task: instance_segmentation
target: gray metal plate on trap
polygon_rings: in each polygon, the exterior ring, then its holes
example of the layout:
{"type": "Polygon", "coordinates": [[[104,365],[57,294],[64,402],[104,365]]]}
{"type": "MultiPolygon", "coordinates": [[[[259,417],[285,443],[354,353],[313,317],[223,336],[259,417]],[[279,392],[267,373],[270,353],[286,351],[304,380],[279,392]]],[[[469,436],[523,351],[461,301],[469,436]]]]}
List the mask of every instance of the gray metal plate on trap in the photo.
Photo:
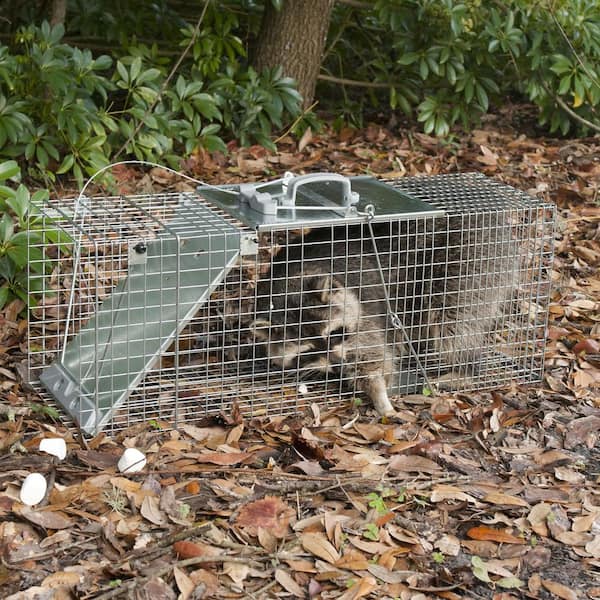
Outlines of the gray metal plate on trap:
{"type": "Polygon", "coordinates": [[[176,209],[174,216],[154,238],[146,241],[145,259],[138,264],[130,260],[128,274],[102,303],[96,313],[68,343],[61,361],[57,361],[42,372],[39,380],[87,434],[96,434],[110,421],[114,413],[155,364],[160,355],[168,348],[236,262],[240,251],[240,230],[217,216],[208,208],[199,203],[187,201],[176,209]]]}
{"type": "MultiPolygon", "coordinates": [[[[240,202],[237,196],[211,187],[199,186],[198,193],[250,227],[262,229],[270,229],[279,227],[307,225],[311,226],[328,225],[335,221],[346,223],[364,223],[364,216],[356,213],[364,213],[367,206],[371,204],[374,208],[374,221],[382,220],[442,216],[445,211],[374,178],[368,176],[350,177],[352,191],[359,193],[360,199],[354,211],[342,206],[339,197],[341,189],[337,182],[316,182],[299,188],[297,194],[297,205],[294,209],[281,210],[275,215],[265,215],[240,202]],[[322,210],[303,209],[302,205],[310,207],[322,207],[322,210]]],[[[274,194],[281,194],[282,188],[281,182],[261,186],[259,191],[274,194]]],[[[223,190],[238,191],[240,187],[235,186],[220,186],[223,190]]]]}

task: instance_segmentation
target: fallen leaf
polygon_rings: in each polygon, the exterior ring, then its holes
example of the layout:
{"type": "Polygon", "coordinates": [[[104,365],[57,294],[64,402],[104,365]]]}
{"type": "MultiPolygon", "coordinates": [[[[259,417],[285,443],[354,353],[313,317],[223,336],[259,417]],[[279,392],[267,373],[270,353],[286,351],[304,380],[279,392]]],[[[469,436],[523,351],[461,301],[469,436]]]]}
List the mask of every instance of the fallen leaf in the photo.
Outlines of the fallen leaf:
{"type": "Polygon", "coordinates": [[[57,598],[56,589],[39,586],[33,586],[25,590],[5,597],[4,600],[67,600],[70,594],[61,598],[57,598]]]}
{"type": "Polygon", "coordinates": [[[585,443],[589,448],[593,448],[600,434],[600,416],[591,415],[590,416],[579,418],[574,420],[569,423],[567,433],[564,444],[565,448],[570,449],[580,444],[585,443]]]}
{"type": "Polygon", "coordinates": [[[430,496],[430,500],[435,503],[449,500],[464,501],[469,502],[474,504],[478,504],[478,501],[472,496],[453,486],[445,485],[435,486],[430,496]]]}
{"type": "Polygon", "coordinates": [[[562,451],[554,449],[543,453],[537,456],[536,457],[536,462],[541,466],[548,467],[552,466],[556,466],[567,463],[572,462],[572,456],[562,451]]]}
{"type": "Polygon", "coordinates": [[[554,470],[554,474],[557,480],[562,481],[573,484],[581,484],[585,482],[585,475],[572,469],[565,467],[556,467],[554,470]]]}
{"type": "Polygon", "coordinates": [[[279,497],[267,496],[265,498],[248,503],[242,506],[235,521],[235,525],[246,532],[249,535],[257,537],[258,533],[258,527],[268,531],[276,538],[284,538],[289,531],[289,527],[290,521],[295,514],[294,510],[279,497]]]}
{"type": "Polygon", "coordinates": [[[527,517],[527,519],[530,523],[534,532],[538,535],[546,537],[548,534],[548,529],[546,520],[551,510],[551,505],[543,503],[539,503],[532,508],[527,517]]]}
{"type": "Polygon", "coordinates": [[[173,574],[178,588],[180,592],[180,597],[179,595],[178,600],[187,600],[192,594],[196,586],[189,576],[181,569],[174,565],[173,570],[173,574]]]}
{"type": "Polygon", "coordinates": [[[207,557],[212,556],[218,553],[217,549],[204,543],[185,540],[174,542],[173,549],[181,559],[197,557],[207,557]]]}
{"type": "Polygon", "coordinates": [[[298,152],[302,152],[311,141],[313,136],[311,127],[307,127],[301,138],[298,143],[298,152]]]}
{"type": "Polygon", "coordinates": [[[546,520],[549,530],[554,538],[565,532],[570,530],[570,521],[566,512],[560,505],[552,505],[551,510],[546,520]]]}
{"type": "Polygon", "coordinates": [[[258,526],[257,532],[257,536],[259,543],[263,548],[269,552],[275,552],[278,545],[279,541],[276,536],[272,534],[269,530],[258,526]]]}
{"type": "Polygon", "coordinates": [[[367,566],[367,570],[379,580],[389,584],[398,584],[406,581],[411,577],[415,575],[416,571],[404,570],[390,570],[380,565],[371,563],[367,566]]]}
{"type": "Polygon", "coordinates": [[[249,566],[239,563],[225,562],[223,565],[223,574],[228,575],[232,580],[232,581],[238,585],[241,585],[243,581],[247,578],[250,570],[249,566]]]}
{"type": "Polygon", "coordinates": [[[460,551],[460,541],[455,535],[446,534],[436,541],[434,545],[437,548],[444,554],[450,556],[457,556],[460,551]]]}
{"type": "Polygon", "coordinates": [[[365,555],[358,551],[350,548],[345,550],[343,555],[335,564],[335,566],[343,569],[354,570],[367,570],[369,563],[365,555]]]}
{"type": "Polygon", "coordinates": [[[289,593],[296,597],[301,598],[306,598],[306,593],[298,584],[288,572],[283,569],[279,568],[275,570],[275,578],[278,583],[289,593]]]}
{"type": "Polygon", "coordinates": [[[571,546],[584,546],[592,541],[592,534],[585,532],[564,531],[558,533],[554,535],[555,539],[559,541],[564,544],[571,546]]]}
{"type": "Polygon", "coordinates": [[[483,501],[491,504],[502,505],[514,506],[529,507],[529,504],[523,499],[498,492],[490,492],[483,497],[483,501]]]}
{"type": "Polygon", "coordinates": [[[596,354],[600,352],[600,343],[594,339],[588,338],[580,341],[572,347],[572,351],[577,354],[583,353],[590,354],[596,354]]]}
{"type": "Polygon", "coordinates": [[[541,579],[541,583],[544,588],[553,594],[564,600],[577,600],[578,596],[576,592],[570,588],[563,584],[553,581],[545,579],[541,579]]]}
{"type": "Polygon", "coordinates": [[[340,559],[340,555],[333,545],[321,534],[317,533],[303,533],[300,540],[302,545],[305,550],[327,562],[334,564],[340,559]]]}
{"type": "Polygon", "coordinates": [[[596,522],[600,525],[600,512],[592,512],[590,514],[578,517],[573,518],[572,530],[578,532],[589,531],[596,522]]]}
{"type": "Polygon", "coordinates": [[[399,454],[392,457],[389,462],[389,469],[393,471],[408,472],[419,472],[432,474],[434,473],[438,473],[443,469],[435,462],[427,458],[413,455],[399,455],[399,454]]]}
{"type": "Polygon", "coordinates": [[[164,514],[159,507],[159,499],[152,496],[145,496],[141,504],[140,512],[145,519],[156,525],[162,526],[166,524],[167,520],[164,514]]]}
{"type": "Polygon", "coordinates": [[[321,466],[319,462],[315,461],[303,460],[292,464],[289,466],[297,469],[305,474],[310,476],[317,477],[324,475],[326,472],[321,466]]]}
{"type": "Polygon", "coordinates": [[[42,581],[42,585],[50,588],[65,587],[73,588],[83,581],[83,576],[78,573],[74,572],[59,571],[49,575],[42,581]]]}
{"type": "Polygon", "coordinates": [[[338,596],[337,600],[358,600],[367,596],[379,587],[375,579],[370,575],[362,578],[343,594],[338,596]]]}
{"type": "Polygon", "coordinates": [[[594,538],[585,545],[585,551],[596,559],[600,559],[600,535],[596,535],[594,538]]]}
{"type": "Polygon", "coordinates": [[[12,510],[32,523],[41,527],[54,530],[71,528],[75,524],[74,520],[63,513],[59,511],[53,510],[41,509],[35,510],[24,505],[15,505],[12,510]]]}
{"type": "Polygon", "coordinates": [[[515,576],[508,576],[510,577],[505,577],[495,580],[494,584],[500,587],[509,589],[522,587],[526,583],[515,576]]]}
{"type": "Polygon", "coordinates": [[[186,484],[185,488],[187,493],[191,495],[195,495],[199,494],[201,488],[200,487],[200,483],[197,481],[191,481],[186,484]]]}
{"type": "Polygon", "coordinates": [[[244,452],[208,452],[195,455],[196,461],[200,463],[209,463],[224,466],[230,466],[238,464],[252,457],[252,455],[244,452]]]}
{"type": "Polygon", "coordinates": [[[525,544],[525,540],[504,531],[482,525],[471,528],[467,532],[467,536],[473,539],[483,541],[492,541],[500,543],[521,544],[525,544]]]}
{"type": "Polygon", "coordinates": [[[147,599],[159,598],[162,600],[176,600],[176,595],[171,586],[165,582],[161,577],[154,577],[147,582],[140,585],[136,590],[136,597],[147,599]]]}

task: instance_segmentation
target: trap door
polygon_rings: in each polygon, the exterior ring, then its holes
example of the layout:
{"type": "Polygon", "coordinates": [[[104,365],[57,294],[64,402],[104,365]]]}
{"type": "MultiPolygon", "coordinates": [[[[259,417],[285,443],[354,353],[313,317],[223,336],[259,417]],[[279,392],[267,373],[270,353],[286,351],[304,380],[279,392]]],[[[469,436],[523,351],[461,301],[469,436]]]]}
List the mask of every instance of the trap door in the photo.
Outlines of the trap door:
{"type": "Polygon", "coordinates": [[[166,351],[236,262],[240,253],[241,231],[208,208],[187,198],[176,211],[174,216],[152,240],[133,240],[128,250],[128,275],[101,304],[95,314],[66,345],[61,358],[42,372],[40,379],[45,387],[76,421],[85,433],[96,434],[110,421],[114,413],[150,370],[154,368],[162,353],[166,351]]]}

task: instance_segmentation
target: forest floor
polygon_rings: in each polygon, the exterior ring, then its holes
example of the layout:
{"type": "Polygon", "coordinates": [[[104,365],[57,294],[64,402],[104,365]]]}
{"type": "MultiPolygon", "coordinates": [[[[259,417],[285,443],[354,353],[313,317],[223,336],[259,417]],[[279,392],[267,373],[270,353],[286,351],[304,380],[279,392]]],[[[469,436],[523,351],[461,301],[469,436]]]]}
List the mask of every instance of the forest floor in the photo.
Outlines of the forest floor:
{"type": "MultiPolygon", "coordinates": [[[[74,598],[196,599],[203,598],[311,598],[351,600],[362,598],[496,598],[600,598],[600,138],[559,140],[528,135],[528,108],[511,106],[484,121],[481,128],[445,144],[415,131],[393,132],[379,125],[281,140],[277,155],[258,148],[232,149],[228,156],[197,154],[185,164],[186,172],[213,183],[273,178],[286,170],[338,172],[396,178],[406,175],[478,171],[557,204],[559,211],[545,374],[541,384],[400,400],[402,422],[384,422],[366,405],[326,410],[321,406],[291,417],[248,418],[234,411],[175,431],[158,429],[155,422],[87,440],[51,418],[20,379],[27,346],[27,325],[19,316],[23,306],[13,302],[0,315],[0,592],[2,598],[50,600],[74,598]],[[32,509],[18,501],[21,482],[32,471],[45,475],[49,492],[39,505],[32,509]],[[149,462],[142,472],[123,476],[115,466],[124,448],[134,446],[145,452],[149,462]],[[64,437],[69,452],[62,462],[37,450],[42,437],[64,437]]],[[[123,193],[192,188],[159,168],[144,172],[126,166],[113,171],[123,193]]]]}

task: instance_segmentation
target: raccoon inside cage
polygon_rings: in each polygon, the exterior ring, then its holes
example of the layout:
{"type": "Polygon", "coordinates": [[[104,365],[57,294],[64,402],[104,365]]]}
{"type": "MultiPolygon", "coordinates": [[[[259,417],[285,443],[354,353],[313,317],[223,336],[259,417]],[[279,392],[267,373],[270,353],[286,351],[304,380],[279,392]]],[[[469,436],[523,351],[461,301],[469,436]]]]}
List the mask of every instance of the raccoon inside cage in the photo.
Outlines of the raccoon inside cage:
{"type": "Polygon", "coordinates": [[[554,219],[553,206],[477,174],[408,178],[385,182],[366,177],[348,179],[331,173],[296,177],[287,173],[283,180],[264,185],[201,187],[198,192],[49,201],[41,207],[42,218],[31,235],[31,262],[40,261],[30,289],[38,301],[29,325],[30,379],[47,401],[57,401],[84,431],[91,434],[155,418],[174,426],[237,406],[255,415],[292,413],[316,401],[330,407],[362,394],[382,414],[392,413],[394,396],[439,388],[476,389],[541,379],[548,302],[554,219]]]}

